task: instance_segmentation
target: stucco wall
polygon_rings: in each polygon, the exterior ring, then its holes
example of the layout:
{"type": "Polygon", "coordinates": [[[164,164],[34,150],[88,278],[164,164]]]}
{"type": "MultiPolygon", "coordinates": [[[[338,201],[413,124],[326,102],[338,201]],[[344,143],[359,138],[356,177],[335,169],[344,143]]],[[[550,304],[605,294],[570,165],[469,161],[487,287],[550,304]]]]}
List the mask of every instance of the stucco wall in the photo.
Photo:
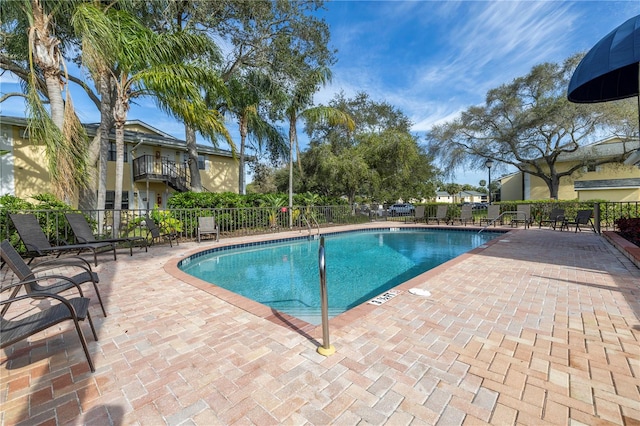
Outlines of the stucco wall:
{"type": "MultiPolygon", "coordinates": [[[[639,189],[633,188],[620,190],[614,189],[590,190],[584,190],[576,191],[574,188],[574,181],[587,181],[617,179],[640,178],[640,169],[635,166],[629,166],[615,163],[598,166],[597,171],[588,172],[581,170],[575,172],[569,177],[562,177],[558,194],[558,200],[567,200],[578,199],[582,200],[597,199],[603,199],[611,201],[639,201],[639,189]]],[[[544,199],[549,197],[549,192],[548,188],[543,180],[534,176],[530,176],[530,199],[544,199]]],[[[559,171],[566,170],[576,163],[559,163],[557,166],[559,171]]]]}
{"type": "Polygon", "coordinates": [[[238,162],[236,159],[223,157],[212,156],[208,156],[210,163],[208,170],[201,170],[202,185],[210,190],[214,190],[217,192],[238,192],[239,179],[238,172],[238,162]]]}
{"type": "Polygon", "coordinates": [[[512,175],[504,177],[500,179],[501,183],[501,201],[507,201],[521,200],[524,198],[522,193],[523,177],[523,173],[517,173],[512,175]]]}
{"type": "Polygon", "coordinates": [[[640,189],[631,188],[627,189],[614,189],[592,190],[582,190],[578,192],[580,201],[597,200],[604,200],[618,202],[622,201],[629,202],[635,202],[640,201],[640,189]]]}
{"type": "Polygon", "coordinates": [[[15,191],[15,196],[19,198],[26,199],[38,194],[47,193],[52,192],[51,179],[48,169],[44,146],[35,144],[28,140],[20,137],[20,128],[12,127],[13,147],[13,167],[15,191]]]}

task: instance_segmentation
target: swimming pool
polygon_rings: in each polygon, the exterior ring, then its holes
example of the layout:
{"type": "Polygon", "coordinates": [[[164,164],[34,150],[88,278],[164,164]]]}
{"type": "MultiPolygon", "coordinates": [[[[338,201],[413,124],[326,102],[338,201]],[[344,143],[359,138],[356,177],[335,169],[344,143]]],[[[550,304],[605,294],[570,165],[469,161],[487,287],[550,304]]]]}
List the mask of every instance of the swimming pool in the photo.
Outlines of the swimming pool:
{"type": "MultiPolygon", "coordinates": [[[[371,299],[390,289],[502,234],[498,232],[485,232],[420,228],[387,229],[342,232],[325,234],[326,274],[330,318],[371,299]]],[[[177,266],[184,272],[315,325],[321,324],[318,260],[319,240],[310,240],[306,238],[296,238],[289,240],[215,248],[198,253],[182,260],[177,266]]]]}

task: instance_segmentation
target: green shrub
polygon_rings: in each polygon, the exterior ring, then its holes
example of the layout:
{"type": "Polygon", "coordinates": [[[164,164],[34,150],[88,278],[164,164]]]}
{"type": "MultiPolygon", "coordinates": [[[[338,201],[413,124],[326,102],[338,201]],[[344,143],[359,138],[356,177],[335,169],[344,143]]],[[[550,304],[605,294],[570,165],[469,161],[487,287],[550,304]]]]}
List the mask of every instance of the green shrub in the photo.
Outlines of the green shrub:
{"type": "MultiPolygon", "coordinates": [[[[242,195],[230,192],[220,193],[213,193],[203,192],[199,193],[191,192],[175,193],[168,199],[167,207],[173,209],[209,208],[209,209],[220,208],[236,208],[257,207],[262,206],[267,203],[274,197],[283,198],[285,201],[285,207],[288,203],[288,194],[283,193],[271,194],[252,194],[242,195]]],[[[321,205],[348,205],[347,201],[339,197],[330,197],[307,193],[293,195],[293,206],[321,205]]]]}
{"type": "Polygon", "coordinates": [[[33,204],[12,195],[5,195],[0,197],[0,239],[4,239],[7,238],[14,247],[18,247],[20,251],[20,239],[8,216],[11,213],[34,209],[33,204]]]}
{"type": "Polygon", "coordinates": [[[154,208],[154,210],[150,213],[150,217],[155,221],[157,225],[160,229],[162,233],[170,233],[174,232],[181,233],[184,229],[182,221],[173,217],[171,212],[166,210],[159,210],[158,208],[154,208]]]}

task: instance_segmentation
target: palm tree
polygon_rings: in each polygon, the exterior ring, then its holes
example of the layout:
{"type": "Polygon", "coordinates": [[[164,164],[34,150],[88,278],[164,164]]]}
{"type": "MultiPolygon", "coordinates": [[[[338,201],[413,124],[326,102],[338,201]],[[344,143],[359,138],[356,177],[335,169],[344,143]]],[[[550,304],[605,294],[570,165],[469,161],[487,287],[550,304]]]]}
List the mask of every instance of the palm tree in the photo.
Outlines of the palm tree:
{"type": "MultiPolygon", "coordinates": [[[[221,83],[201,67],[186,61],[198,55],[206,55],[207,51],[215,48],[206,37],[182,31],[157,34],[143,25],[127,11],[110,8],[103,10],[91,4],[83,4],[77,8],[72,21],[77,32],[82,38],[84,64],[91,70],[108,70],[115,85],[115,99],[113,112],[116,141],[116,169],[114,206],[121,206],[124,162],[124,128],[131,99],[143,96],[153,96],[161,109],[180,117],[206,135],[223,135],[232,147],[232,141],[225,127],[222,116],[216,111],[207,109],[200,94],[200,84],[205,82],[220,89],[221,83]]],[[[117,233],[119,226],[119,208],[115,209],[114,216],[114,228],[117,233]]]]}
{"type": "Polygon", "coordinates": [[[230,102],[220,104],[217,108],[234,116],[238,122],[240,137],[239,166],[239,194],[245,194],[245,163],[246,143],[248,137],[258,144],[258,150],[265,146],[271,152],[273,156],[280,157],[286,150],[285,138],[276,127],[263,118],[260,112],[260,102],[270,97],[270,92],[276,90],[272,81],[265,75],[256,70],[252,70],[242,75],[236,75],[228,80],[230,102]]]}
{"type": "Polygon", "coordinates": [[[289,124],[289,228],[293,225],[292,209],[293,201],[293,167],[294,149],[299,159],[299,147],[296,128],[299,117],[308,122],[316,123],[324,122],[332,126],[345,125],[350,133],[355,129],[355,125],[351,117],[342,111],[332,107],[322,106],[312,106],[314,93],[331,79],[331,71],[325,67],[317,67],[300,77],[290,94],[285,111],[287,120],[289,124]]]}
{"type": "Polygon", "coordinates": [[[87,144],[86,136],[73,108],[69,92],[66,88],[69,79],[61,49],[61,40],[57,37],[58,32],[64,32],[56,22],[61,16],[68,16],[77,5],[78,1],[63,1],[22,0],[2,2],[3,45],[2,68],[11,71],[25,82],[25,86],[29,123],[29,136],[32,141],[44,144],[54,191],[59,197],[68,201],[72,198],[84,180],[85,163],[87,144]]]}

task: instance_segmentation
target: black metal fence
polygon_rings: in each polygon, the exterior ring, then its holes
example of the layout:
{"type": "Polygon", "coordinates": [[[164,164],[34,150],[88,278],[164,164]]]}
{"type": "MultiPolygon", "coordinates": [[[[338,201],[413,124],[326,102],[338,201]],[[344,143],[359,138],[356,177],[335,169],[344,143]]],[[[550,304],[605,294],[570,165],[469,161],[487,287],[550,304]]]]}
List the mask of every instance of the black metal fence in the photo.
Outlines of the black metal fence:
{"type": "MultiPolygon", "coordinates": [[[[148,213],[165,232],[175,232],[182,239],[196,239],[199,216],[213,216],[219,228],[221,237],[241,236],[270,233],[293,229],[301,232],[318,233],[322,227],[363,223],[372,221],[399,222],[415,221],[413,214],[390,216],[385,208],[370,209],[365,206],[339,206],[303,206],[295,207],[290,211],[286,208],[210,208],[155,210],[151,211],[141,210],[97,210],[83,211],[96,232],[106,237],[127,236],[147,236],[145,218],[148,213]]],[[[565,210],[565,217],[570,220],[575,217],[578,210],[593,209],[593,220],[597,232],[604,230],[615,230],[615,221],[619,218],[640,218],[640,202],[575,202],[531,203],[532,223],[537,224],[540,220],[545,219],[553,208],[561,208],[565,210]]],[[[35,214],[46,235],[53,241],[74,242],[74,236],[64,217],[65,210],[26,210],[15,213],[30,213],[35,214]]],[[[19,239],[6,211],[4,217],[0,217],[0,235],[4,238],[9,238],[13,244],[19,244],[19,239]]],[[[437,204],[427,204],[425,208],[424,218],[418,218],[421,222],[436,215],[437,204]]],[[[518,206],[514,203],[500,203],[501,212],[515,211],[518,206]]],[[[459,215],[461,205],[449,204],[448,209],[451,218],[459,215]]],[[[487,209],[481,206],[473,211],[474,218],[478,219],[487,215],[487,209]]]]}
{"type": "MultiPolygon", "coordinates": [[[[295,207],[290,211],[286,208],[210,208],[155,210],[151,211],[141,210],[88,210],[82,211],[97,234],[106,237],[135,236],[148,236],[145,220],[147,214],[156,222],[163,232],[175,232],[180,238],[195,239],[197,234],[198,217],[213,216],[219,228],[221,237],[261,234],[293,229],[302,232],[317,233],[320,228],[330,226],[362,223],[370,221],[368,217],[357,213],[348,204],[339,206],[323,206],[295,207]]],[[[62,241],[70,244],[74,242],[74,236],[64,216],[65,210],[23,210],[15,213],[29,213],[35,215],[48,238],[53,241],[62,241]]],[[[3,228],[0,232],[3,238],[8,238],[14,243],[18,243],[19,239],[9,217],[2,217],[0,221],[3,228]]]]}

